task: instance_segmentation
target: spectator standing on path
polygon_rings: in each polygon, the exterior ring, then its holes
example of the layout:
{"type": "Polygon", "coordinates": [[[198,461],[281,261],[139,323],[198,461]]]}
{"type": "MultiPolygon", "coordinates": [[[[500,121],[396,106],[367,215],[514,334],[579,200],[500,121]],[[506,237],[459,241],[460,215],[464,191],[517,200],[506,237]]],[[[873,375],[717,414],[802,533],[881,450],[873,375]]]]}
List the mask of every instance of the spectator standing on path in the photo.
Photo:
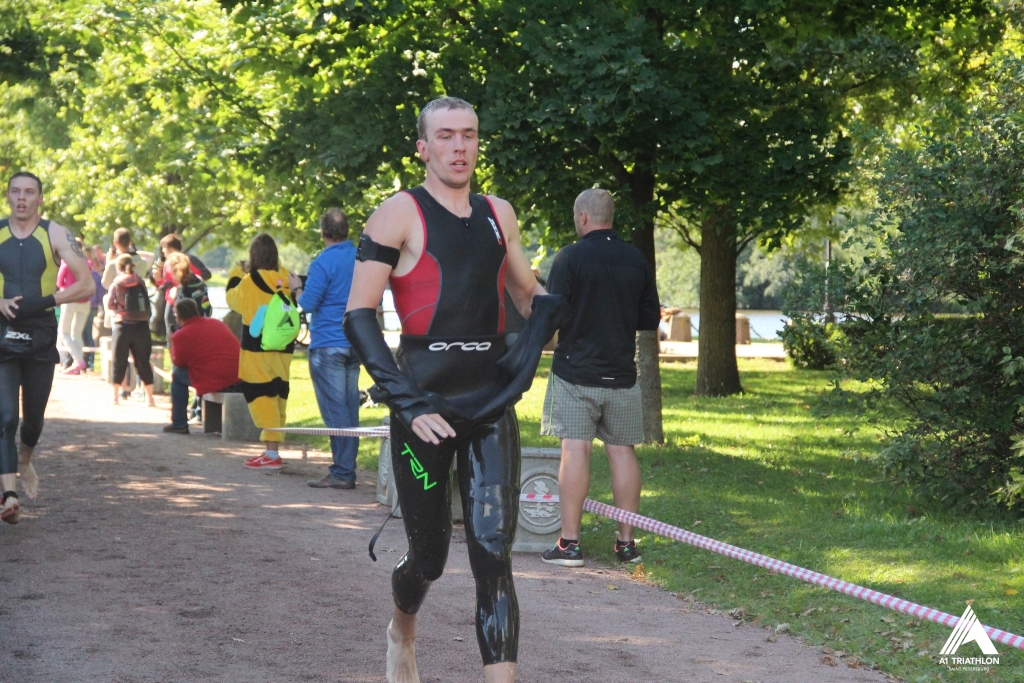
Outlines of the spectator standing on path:
{"type": "Polygon", "coordinates": [[[0,222],[0,274],[2,278],[0,297],[0,323],[0,411],[0,519],[13,525],[21,519],[16,487],[20,469],[22,486],[28,499],[36,498],[40,484],[31,460],[43,428],[44,414],[51,390],[55,366],[59,359],[56,348],[57,326],[54,310],[56,305],[86,297],[92,293],[93,283],[79,245],[68,230],[40,216],[43,199],[42,181],[32,173],[20,172],[12,176],[7,185],[7,198],[11,211],[10,216],[0,222]],[[57,291],[56,280],[60,260],[67,261],[77,281],[64,291],[57,291]],[[19,397],[21,402],[20,444],[15,440],[19,425],[19,397]]]}
{"type": "Polygon", "coordinates": [[[110,284],[106,302],[107,308],[113,319],[111,344],[113,353],[112,383],[114,387],[113,404],[118,405],[119,391],[127,373],[129,352],[134,360],[135,369],[144,386],[149,407],[155,406],[153,395],[153,372],[150,359],[152,347],[149,325],[151,305],[145,280],[135,272],[135,262],[131,254],[126,253],[117,257],[115,264],[119,274],[110,284]]]}
{"type": "MultiPolygon", "coordinates": [[[[89,318],[90,304],[89,296],[79,300],[62,303],[60,307],[60,332],[63,343],[73,360],[72,365],[65,370],[64,374],[79,375],[86,367],[83,349],[85,344],[84,331],[87,324],[92,324],[89,318]]],[[[67,262],[62,261],[57,273],[57,285],[59,290],[68,290],[75,284],[76,280],[75,276],[67,262]]],[[[90,272],[89,280],[93,279],[90,272]]],[[[80,250],[82,244],[78,242],[80,250]]]]}
{"type": "MultiPolygon", "coordinates": [[[[340,208],[331,208],[320,218],[320,232],[326,248],[311,262],[305,284],[294,274],[290,275],[290,287],[298,296],[298,304],[313,317],[310,322],[309,369],[318,405],[325,425],[330,428],[359,427],[359,361],[344,334],[342,322],[347,306],[356,256],[356,247],[348,238],[349,229],[347,216],[340,208]]],[[[330,436],[333,461],[327,474],[319,479],[307,482],[310,487],[319,488],[354,489],[356,484],[356,459],[359,441],[356,437],[330,436]]]]}
{"type": "Polygon", "coordinates": [[[290,365],[294,348],[294,341],[280,351],[264,350],[263,345],[263,330],[255,334],[251,325],[261,309],[271,303],[278,291],[291,300],[288,271],[280,267],[277,246],[272,237],[266,233],[255,236],[250,245],[248,262],[239,262],[229,271],[226,289],[226,300],[229,307],[241,315],[243,323],[238,375],[242,383],[243,392],[255,425],[263,430],[260,438],[265,448],[264,453],[245,461],[245,468],[275,470],[282,468],[278,445],[285,438],[282,433],[265,431],[269,428],[285,427],[286,421],[286,408],[289,391],[290,365]]]}
{"type": "MultiPolygon", "coordinates": [[[[604,442],[609,460],[615,506],[631,512],[638,512],[641,478],[634,447],[644,439],[640,389],[636,383],[635,344],[637,330],[656,330],[661,317],[654,273],[640,251],[617,238],[613,230],[614,202],[608,191],[595,188],[581,192],[574,203],[574,221],[580,240],[557,253],[548,280],[549,293],[562,295],[572,308],[572,319],[560,328],[543,408],[541,434],[561,437],[562,451],[559,478],[562,533],[556,547],[542,553],[543,562],[565,566],[582,566],[585,562],[578,542],[583,503],[589,490],[591,445],[595,436],[604,442]]],[[[631,526],[621,523],[614,550],[620,561],[639,561],[631,526]]]]}
{"type": "MultiPolygon", "coordinates": [[[[136,250],[130,231],[125,228],[119,228],[114,231],[112,243],[110,249],[106,255],[105,264],[101,281],[102,286],[109,291],[112,283],[119,274],[117,263],[118,257],[125,254],[132,255],[134,270],[136,274],[147,273],[155,255],[151,252],[136,250]]],[[[104,327],[111,329],[113,338],[114,315],[108,305],[104,314],[104,327]]],[[[127,399],[130,395],[130,388],[127,384],[127,372],[124,377],[124,385],[121,392],[121,397],[127,399]]]]}
{"type": "Polygon", "coordinates": [[[127,254],[133,256],[134,269],[135,273],[145,273],[154,256],[152,252],[136,250],[130,231],[124,228],[119,228],[114,231],[112,244],[106,258],[101,284],[108,289],[113,281],[119,274],[117,260],[120,255],[127,254]]]}
{"type": "Polygon", "coordinates": [[[229,390],[239,384],[238,372],[240,345],[233,333],[223,322],[202,315],[196,302],[190,298],[182,298],[175,301],[175,317],[180,328],[175,332],[171,352],[173,366],[171,388],[172,412],[172,423],[162,428],[165,433],[189,434],[187,411],[190,385],[194,387],[198,396],[229,390]]]}

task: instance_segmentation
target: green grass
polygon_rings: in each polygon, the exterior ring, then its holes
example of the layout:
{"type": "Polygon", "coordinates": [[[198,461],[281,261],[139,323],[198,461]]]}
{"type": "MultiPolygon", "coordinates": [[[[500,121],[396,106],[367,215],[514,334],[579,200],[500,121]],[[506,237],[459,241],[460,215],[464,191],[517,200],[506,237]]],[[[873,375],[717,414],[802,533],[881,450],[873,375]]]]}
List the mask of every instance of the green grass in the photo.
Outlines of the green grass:
{"type": "MultiPolygon", "coordinates": [[[[984,523],[927,506],[881,481],[871,458],[879,449],[880,433],[852,416],[819,417],[813,409],[826,385],[826,374],[797,370],[776,361],[740,360],[744,394],[723,399],[694,398],[695,364],[663,364],[665,446],[637,449],[644,480],[641,514],[791,563],[960,616],[969,599],[982,623],[1020,634],[1024,631],[1024,536],[1019,525],[984,523]]],[[[691,597],[723,613],[742,608],[745,620],[771,626],[784,623],[809,643],[831,647],[852,657],[910,681],[1024,680],[1024,659],[1019,651],[997,643],[1001,663],[990,675],[948,671],[936,661],[950,630],[712,553],[649,534],[637,536],[644,559],[642,577],[685,599],[691,597]]],[[[523,445],[557,446],[557,440],[539,436],[541,404],[550,365],[545,358],[533,388],[518,405],[523,445]]],[[[297,357],[292,366],[291,424],[305,426],[321,425],[304,360],[297,357]]],[[[610,562],[615,523],[586,513],[581,543],[590,557],[610,562]]],[[[590,497],[612,503],[606,457],[600,447],[596,448],[590,497]]],[[[375,470],[378,441],[361,441],[359,466],[375,470]]],[[[362,411],[363,425],[379,424],[385,411],[377,408],[362,411]]],[[[960,650],[960,657],[980,654],[972,643],[960,650]]],[[[326,440],[305,439],[308,443],[326,449],[326,440]]]]}

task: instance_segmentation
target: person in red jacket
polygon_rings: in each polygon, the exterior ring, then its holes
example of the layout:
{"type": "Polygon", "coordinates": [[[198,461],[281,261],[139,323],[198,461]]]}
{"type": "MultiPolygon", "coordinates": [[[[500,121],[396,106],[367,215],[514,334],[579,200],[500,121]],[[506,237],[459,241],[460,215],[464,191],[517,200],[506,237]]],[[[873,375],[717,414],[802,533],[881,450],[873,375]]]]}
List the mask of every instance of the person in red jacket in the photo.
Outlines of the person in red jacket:
{"type": "Polygon", "coordinates": [[[173,335],[171,350],[173,365],[171,389],[172,407],[172,424],[165,426],[163,431],[168,433],[189,434],[186,414],[188,402],[188,386],[193,386],[199,395],[225,391],[239,383],[238,373],[240,344],[229,328],[221,321],[200,315],[197,303],[192,299],[180,299],[175,303],[174,312],[180,328],[173,335]]]}

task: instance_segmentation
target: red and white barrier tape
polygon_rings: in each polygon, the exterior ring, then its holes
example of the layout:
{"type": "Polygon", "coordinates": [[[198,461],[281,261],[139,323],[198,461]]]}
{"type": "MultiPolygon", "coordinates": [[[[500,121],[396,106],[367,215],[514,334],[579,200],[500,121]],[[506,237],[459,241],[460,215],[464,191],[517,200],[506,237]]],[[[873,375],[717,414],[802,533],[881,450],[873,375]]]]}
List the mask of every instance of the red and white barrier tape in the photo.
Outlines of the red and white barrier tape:
{"type": "Polygon", "coordinates": [[[391,429],[387,426],[375,426],[373,427],[341,428],[267,428],[265,431],[306,435],[327,436],[341,436],[370,438],[377,437],[388,437],[391,429]]]}
{"type": "MultiPolygon", "coordinates": [[[[672,539],[780,573],[897,611],[952,628],[960,621],[959,617],[819,573],[741,548],[724,543],[662,522],[591,500],[585,499],[584,510],[672,539]]],[[[273,428],[266,431],[313,435],[367,437],[388,437],[391,429],[386,426],[356,428],[273,428]]],[[[988,626],[982,626],[991,639],[1024,651],[1024,637],[988,626]]],[[[559,503],[559,496],[548,494],[521,494],[520,500],[524,502],[559,503]]]]}
{"type": "MultiPolygon", "coordinates": [[[[591,500],[586,498],[583,508],[587,511],[697,547],[765,568],[900,612],[950,627],[956,627],[961,618],[940,611],[812,571],[675,527],[662,522],[591,500]]],[[[1024,651],[1024,637],[984,625],[984,630],[994,640],[1024,651]]],[[[557,496],[544,496],[550,498],[557,500],[557,496]]]]}

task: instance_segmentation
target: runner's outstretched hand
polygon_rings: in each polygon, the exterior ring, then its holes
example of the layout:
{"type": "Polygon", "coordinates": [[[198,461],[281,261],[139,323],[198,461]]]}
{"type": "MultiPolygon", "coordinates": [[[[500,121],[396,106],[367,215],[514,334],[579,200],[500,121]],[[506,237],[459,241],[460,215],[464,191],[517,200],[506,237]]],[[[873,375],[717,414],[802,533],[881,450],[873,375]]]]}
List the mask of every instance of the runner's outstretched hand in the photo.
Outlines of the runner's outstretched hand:
{"type": "Polygon", "coordinates": [[[440,443],[440,438],[448,438],[457,436],[454,430],[439,414],[426,414],[418,416],[412,420],[411,427],[412,431],[422,440],[436,445],[440,443]]]}

